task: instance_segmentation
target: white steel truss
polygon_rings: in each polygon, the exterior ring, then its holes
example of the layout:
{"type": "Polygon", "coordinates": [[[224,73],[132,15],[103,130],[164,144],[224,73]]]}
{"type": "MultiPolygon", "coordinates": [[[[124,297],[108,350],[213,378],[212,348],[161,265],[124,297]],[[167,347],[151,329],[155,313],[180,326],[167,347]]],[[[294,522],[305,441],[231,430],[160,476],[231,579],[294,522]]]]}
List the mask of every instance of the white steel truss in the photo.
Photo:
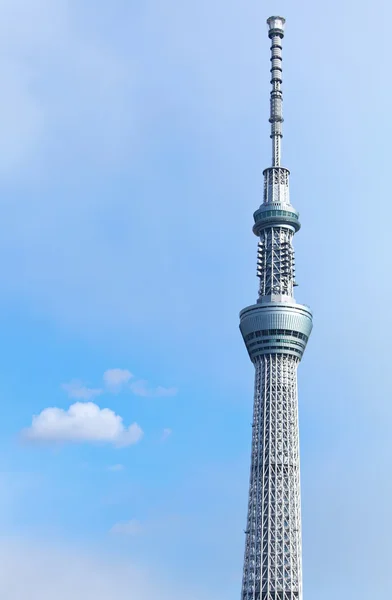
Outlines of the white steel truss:
{"type": "Polygon", "coordinates": [[[292,242],[294,233],[293,230],[286,227],[271,227],[261,232],[258,248],[257,275],[260,279],[259,296],[284,295],[293,296],[294,277],[295,273],[294,262],[294,253],[292,242]]]}
{"type": "Polygon", "coordinates": [[[242,600],[302,600],[301,543],[300,485],[297,385],[297,368],[299,359],[283,354],[271,354],[260,357],[256,362],[255,387],[251,466],[242,592],[242,600]]]}

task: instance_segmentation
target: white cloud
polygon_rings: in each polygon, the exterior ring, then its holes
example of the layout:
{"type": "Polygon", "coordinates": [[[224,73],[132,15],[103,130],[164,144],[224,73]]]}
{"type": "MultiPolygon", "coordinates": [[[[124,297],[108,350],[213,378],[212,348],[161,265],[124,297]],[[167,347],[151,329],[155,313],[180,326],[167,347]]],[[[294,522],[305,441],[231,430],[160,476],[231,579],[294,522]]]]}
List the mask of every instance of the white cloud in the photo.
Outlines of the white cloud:
{"type": "Polygon", "coordinates": [[[173,387],[167,388],[161,386],[155,387],[150,387],[146,380],[138,380],[130,384],[131,391],[136,395],[144,397],[164,397],[176,395],[177,389],[173,387]]]}
{"type": "Polygon", "coordinates": [[[169,428],[165,428],[163,431],[161,440],[164,441],[168,439],[172,434],[172,430],[169,428]]]}
{"type": "Polygon", "coordinates": [[[62,388],[66,391],[69,397],[82,400],[89,400],[103,393],[103,390],[98,388],[90,388],[84,385],[81,381],[77,380],[72,380],[70,383],[62,384],[62,388]]]}
{"type": "Polygon", "coordinates": [[[139,535],[142,531],[142,525],[137,519],[132,519],[126,522],[121,522],[117,523],[111,528],[110,533],[121,534],[131,536],[139,535]]]}
{"type": "Polygon", "coordinates": [[[33,418],[31,427],[24,431],[24,437],[29,440],[34,441],[59,442],[102,442],[111,443],[117,446],[127,446],[137,443],[143,437],[143,432],[138,424],[134,423],[128,427],[124,426],[122,418],[111,410],[107,408],[101,409],[95,404],[91,402],[85,403],[77,402],[69,407],[68,411],[54,407],[47,408],[33,418]]]}
{"type": "Polygon", "coordinates": [[[124,385],[128,383],[133,376],[131,372],[126,369],[115,368],[105,371],[103,376],[104,382],[106,387],[111,391],[119,391],[124,385]]]}

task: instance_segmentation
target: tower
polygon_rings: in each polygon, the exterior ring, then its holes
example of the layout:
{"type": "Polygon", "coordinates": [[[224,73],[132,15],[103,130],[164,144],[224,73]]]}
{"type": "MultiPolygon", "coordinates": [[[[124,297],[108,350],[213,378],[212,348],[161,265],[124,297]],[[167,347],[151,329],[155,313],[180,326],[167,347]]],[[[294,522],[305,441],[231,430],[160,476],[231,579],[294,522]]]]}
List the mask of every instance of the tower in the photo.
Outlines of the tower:
{"type": "Polygon", "coordinates": [[[253,413],[251,463],[242,590],[242,600],[302,600],[300,477],[297,385],[297,369],[312,329],[312,314],[309,308],[295,302],[293,291],[295,287],[293,237],[300,228],[299,215],[289,201],[289,170],[281,166],[282,114],[282,43],[285,21],[283,17],[273,16],[267,20],[271,45],[271,75],[270,116],[272,147],[272,166],[264,170],[263,204],[254,213],[253,233],[258,237],[257,274],[260,280],[258,301],[240,312],[240,329],[251,360],[255,367],[254,409],[253,413]]]}

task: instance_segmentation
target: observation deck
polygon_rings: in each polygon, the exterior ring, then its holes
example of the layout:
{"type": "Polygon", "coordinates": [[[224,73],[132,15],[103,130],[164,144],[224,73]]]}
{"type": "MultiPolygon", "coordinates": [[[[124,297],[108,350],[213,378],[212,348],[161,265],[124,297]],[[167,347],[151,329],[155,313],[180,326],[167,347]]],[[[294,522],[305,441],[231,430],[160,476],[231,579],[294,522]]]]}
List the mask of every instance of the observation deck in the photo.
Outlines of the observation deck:
{"type": "Polygon", "coordinates": [[[240,330],[252,363],[263,354],[288,354],[301,360],[303,354],[312,329],[312,312],[307,306],[295,303],[283,303],[272,302],[252,305],[243,309],[240,313],[240,330]]]}

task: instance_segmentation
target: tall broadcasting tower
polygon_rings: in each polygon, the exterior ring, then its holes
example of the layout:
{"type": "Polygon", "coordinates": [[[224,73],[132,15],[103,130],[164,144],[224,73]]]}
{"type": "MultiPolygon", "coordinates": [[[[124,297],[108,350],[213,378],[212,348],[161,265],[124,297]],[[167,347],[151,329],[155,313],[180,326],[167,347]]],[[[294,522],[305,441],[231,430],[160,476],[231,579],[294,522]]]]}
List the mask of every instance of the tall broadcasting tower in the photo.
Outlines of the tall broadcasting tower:
{"type": "Polygon", "coordinates": [[[240,314],[240,329],[251,360],[255,367],[255,381],[251,465],[242,592],[242,600],[302,600],[300,479],[297,382],[297,369],[312,329],[312,314],[306,306],[296,303],[293,292],[295,286],[293,236],[300,228],[299,215],[289,201],[289,171],[281,165],[282,113],[282,45],[285,18],[274,16],[267,20],[271,42],[271,75],[270,114],[272,149],[272,166],[264,170],[264,184],[263,203],[254,214],[253,232],[259,238],[258,247],[257,274],[260,281],[258,302],[242,310],[240,314]]]}

